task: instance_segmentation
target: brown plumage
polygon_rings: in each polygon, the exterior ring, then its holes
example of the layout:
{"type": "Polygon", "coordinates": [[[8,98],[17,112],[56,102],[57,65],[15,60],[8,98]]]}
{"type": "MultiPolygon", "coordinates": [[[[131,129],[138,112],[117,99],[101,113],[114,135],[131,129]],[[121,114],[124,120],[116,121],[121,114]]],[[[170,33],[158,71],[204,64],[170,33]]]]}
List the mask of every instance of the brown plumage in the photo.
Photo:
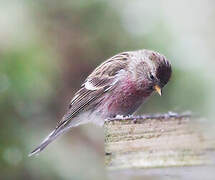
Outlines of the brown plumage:
{"type": "Polygon", "coordinates": [[[116,55],[105,61],[90,74],[82,85],[79,91],[76,92],[69,105],[68,110],[54,130],[30,155],[38,154],[41,151],[50,143],[60,135],[67,131],[72,127],[74,127],[84,123],[91,122],[102,125],[107,118],[116,116],[117,115],[131,115],[151,94],[155,90],[161,94],[161,88],[163,88],[169,80],[171,75],[171,66],[164,56],[156,52],[148,50],[140,50],[136,51],[124,52],[116,55]]]}

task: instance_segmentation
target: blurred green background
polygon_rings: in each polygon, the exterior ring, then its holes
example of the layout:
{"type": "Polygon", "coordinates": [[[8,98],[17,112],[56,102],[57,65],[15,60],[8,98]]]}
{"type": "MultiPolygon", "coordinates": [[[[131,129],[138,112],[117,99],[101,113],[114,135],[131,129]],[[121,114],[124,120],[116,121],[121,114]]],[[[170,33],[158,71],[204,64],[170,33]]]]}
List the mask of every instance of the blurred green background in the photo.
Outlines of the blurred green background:
{"type": "Polygon", "coordinates": [[[204,117],[213,123],[215,103],[215,59],[215,0],[185,0],[177,1],[165,0],[108,0],[62,0],[1,0],[0,5],[0,112],[1,116],[0,137],[0,179],[67,179],[80,180],[91,179],[95,180],[106,179],[106,173],[103,164],[104,153],[103,146],[103,129],[92,125],[86,125],[72,129],[71,133],[66,134],[48,147],[45,151],[35,158],[28,158],[28,154],[55,126],[57,121],[62,117],[72,96],[87,76],[98,64],[117,53],[124,51],[141,49],[145,48],[155,50],[163,54],[171,61],[173,68],[173,75],[170,83],[165,87],[163,96],[154,95],[141,109],[140,113],[154,113],[172,111],[180,112],[189,111],[204,117]]]}

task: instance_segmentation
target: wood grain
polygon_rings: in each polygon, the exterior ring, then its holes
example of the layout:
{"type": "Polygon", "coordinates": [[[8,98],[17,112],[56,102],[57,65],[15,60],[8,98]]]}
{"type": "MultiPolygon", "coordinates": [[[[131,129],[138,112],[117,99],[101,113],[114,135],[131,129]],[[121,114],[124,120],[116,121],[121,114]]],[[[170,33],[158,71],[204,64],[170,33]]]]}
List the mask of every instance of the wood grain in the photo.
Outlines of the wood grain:
{"type": "Polygon", "coordinates": [[[214,152],[215,146],[215,139],[208,135],[199,121],[200,118],[191,118],[191,116],[186,114],[180,115],[172,113],[160,115],[132,117],[111,119],[105,122],[105,150],[106,154],[105,159],[105,163],[108,169],[112,170],[158,168],[194,166],[199,166],[213,164],[214,159],[208,156],[209,152],[214,152]]]}

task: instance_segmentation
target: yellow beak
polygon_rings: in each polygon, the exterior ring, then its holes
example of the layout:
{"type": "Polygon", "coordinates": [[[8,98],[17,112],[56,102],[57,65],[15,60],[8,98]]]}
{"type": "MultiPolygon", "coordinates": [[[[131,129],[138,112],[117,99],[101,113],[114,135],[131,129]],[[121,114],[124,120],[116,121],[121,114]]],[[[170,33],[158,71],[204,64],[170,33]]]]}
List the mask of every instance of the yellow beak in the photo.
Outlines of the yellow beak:
{"type": "Polygon", "coordinates": [[[160,86],[156,85],[154,87],[157,92],[161,97],[162,94],[162,90],[160,86]]]}

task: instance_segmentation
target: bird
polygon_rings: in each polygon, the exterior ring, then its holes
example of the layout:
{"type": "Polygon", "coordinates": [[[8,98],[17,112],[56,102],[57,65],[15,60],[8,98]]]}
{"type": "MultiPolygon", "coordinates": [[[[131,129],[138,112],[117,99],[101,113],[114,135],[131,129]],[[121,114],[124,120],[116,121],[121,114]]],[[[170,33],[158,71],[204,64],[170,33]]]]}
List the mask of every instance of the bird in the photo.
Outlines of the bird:
{"type": "Polygon", "coordinates": [[[161,95],[163,87],[167,84],[170,79],[172,72],[171,64],[166,58],[165,56],[155,51],[144,49],[141,50],[122,52],[108,59],[98,66],[86,79],[72,99],[65,114],[59,122],[54,130],[43,140],[41,144],[32,151],[29,155],[30,156],[38,154],[59,136],[69,131],[73,127],[79,126],[79,125],[91,122],[96,124],[102,126],[107,118],[113,118],[117,116],[128,116],[133,114],[151,95],[154,91],[161,95]]]}

